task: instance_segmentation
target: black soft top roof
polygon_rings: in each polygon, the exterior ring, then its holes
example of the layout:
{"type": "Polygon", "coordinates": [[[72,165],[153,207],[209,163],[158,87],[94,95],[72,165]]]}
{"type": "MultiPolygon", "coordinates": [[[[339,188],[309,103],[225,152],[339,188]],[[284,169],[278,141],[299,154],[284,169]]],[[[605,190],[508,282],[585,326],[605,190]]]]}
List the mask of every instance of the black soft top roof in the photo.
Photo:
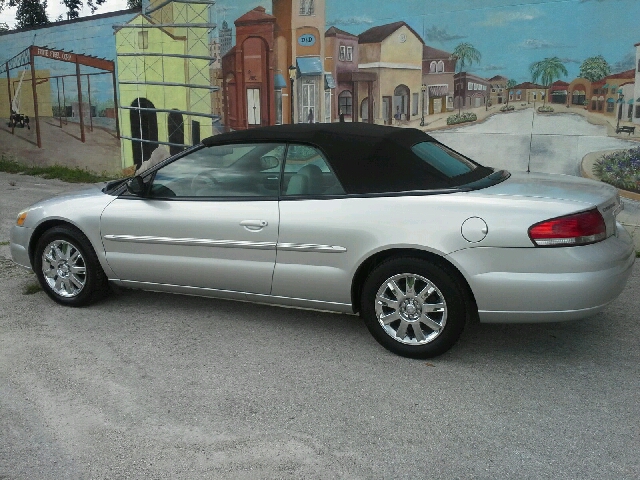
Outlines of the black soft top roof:
{"type": "Polygon", "coordinates": [[[207,146],[218,145],[231,142],[282,141],[309,143],[322,147],[337,148],[344,144],[377,142],[384,138],[410,147],[419,141],[433,141],[432,137],[419,130],[411,128],[402,128],[364,123],[321,123],[309,124],[303,123],[291,125],[281,125],[249,129],[224,133],[209,137],[202,141],[207,146]]]}
{"type": "Polygon", "coordinates": [[[360,194],[448,188],[471,182],[488,175],[492,170],[482,167],[462,176],[449,178],[419,158],[410,148],[421,142],[436,142],[432,137],[417,129],[396,127],[362,123],[335,123],[301,124],[272,126],[225,133],[203,139],[204,145],[211,146],[232,143],[257,142],[293,142],[315,146],[324,152],[333,170],[347,193],[360,194]]]}

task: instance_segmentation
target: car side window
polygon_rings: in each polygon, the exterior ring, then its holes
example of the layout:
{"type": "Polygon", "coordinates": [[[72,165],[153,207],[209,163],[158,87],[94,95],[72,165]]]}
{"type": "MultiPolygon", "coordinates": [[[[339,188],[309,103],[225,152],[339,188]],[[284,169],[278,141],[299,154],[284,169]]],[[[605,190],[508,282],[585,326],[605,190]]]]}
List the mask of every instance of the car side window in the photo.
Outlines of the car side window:
{"type": "Polygon", "coordinates": [[[161,168],[156,172],[150,188],[150,197],[157,198],[243,197],[256,197],[277,198],[280,181],[280,170],[285,150],[285,144],[259,143],[261,144],[234,144],[206,147],[194,151],[161,168]]]}
{"type": "Polygon", "coordinates": [[[284,168],[284,180],[282,184],[282,196],[328,196],[346,194],[321,151],[314,147],[303,145],[290,144],[288,148],[284,168]]]}

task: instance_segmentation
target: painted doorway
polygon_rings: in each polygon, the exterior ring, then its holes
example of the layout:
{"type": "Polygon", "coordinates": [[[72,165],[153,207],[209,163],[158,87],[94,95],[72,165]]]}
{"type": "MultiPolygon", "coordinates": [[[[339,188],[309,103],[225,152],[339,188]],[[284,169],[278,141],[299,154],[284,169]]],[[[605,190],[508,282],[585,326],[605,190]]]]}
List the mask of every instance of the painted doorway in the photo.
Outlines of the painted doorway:
{"type": "Polygon", "coordinates": [[[249,126],[259,126],[261,123],[260,88],[247,88],[247,122],[249,126]]]}
{"type": "Polygon", "coordinates": [[[315,116],[319,113],[316,107],[316,87],[315,83],[304,83],[302,86],[301,116],[300,121],[306,123],[315,123],[315,116]]]}
{"type": "Polygon", "coordinates": [[[394,93],[393,101],[394,103],[393,108],[394,116],[400,114],[400,118],[398,120],[409,120],[410,104],[410,92],[409,88],[405,85],[399,85],[395,88],[394,93]]]}
{"type": "MultiPolygon", "coordinates": [[[[184,130],[183,115],[177,111],[173,111],[168,113],[168,139],[170,144],[184,144],[184,130]]],[[[173,145],[169,146],[171,156],[174,155],[182,151],[184,147],[173,145]]]]}
{"type": "Polygon", "coordinates": [[[390,112],[392,111],[391,106],[392,102],[392,98],[388,96],[383,96],[382,106],[383,112],[382,111],[384,123],[385,125],[389,125],[392,123],[391,120],[392,113],[390,112]]]}
{"type": "Polygon", "coordinates": [[[157,149],[158,133],[158,129],[157,116],[154,104],[145,98],[138,98],[133,101],[131,105],[136,110],[130,110],[131,138],[143,140],[141,141],[132,140],[133,158],[136,167],[140,167],[143,161],[149,159],[153,150],[157,149]]]}

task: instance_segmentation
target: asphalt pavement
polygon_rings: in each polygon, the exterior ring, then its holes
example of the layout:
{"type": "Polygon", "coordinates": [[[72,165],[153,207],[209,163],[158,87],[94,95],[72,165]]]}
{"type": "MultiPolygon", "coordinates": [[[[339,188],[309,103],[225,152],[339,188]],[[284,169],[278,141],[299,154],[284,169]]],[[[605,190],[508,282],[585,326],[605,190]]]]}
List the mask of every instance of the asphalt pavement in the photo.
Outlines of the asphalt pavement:
{"type": "MultiPolygon", "coordinates": [[[[640,477],[640,378],[639,313],[640,263],[636,263],[629,283],[621,296],[597,316],[583,321],[540,325],[482,325],[466,329],[458,344],[449,353],[425,362],[393,356],[375,342],[358,317],[183,296],[125,291],[88,308],[70,309],[55,304],[42,292],[23,294],[36,277],[7,261],[8,247],[1,246],[0,257],[0,479],[172,478],[251,479],[399,478],[486,479],[636,479],[640,477]]],[[[0,173],[0,242],[8,240],[8,229],[21,207],[70,186],[61,182],[0,173]]]]}

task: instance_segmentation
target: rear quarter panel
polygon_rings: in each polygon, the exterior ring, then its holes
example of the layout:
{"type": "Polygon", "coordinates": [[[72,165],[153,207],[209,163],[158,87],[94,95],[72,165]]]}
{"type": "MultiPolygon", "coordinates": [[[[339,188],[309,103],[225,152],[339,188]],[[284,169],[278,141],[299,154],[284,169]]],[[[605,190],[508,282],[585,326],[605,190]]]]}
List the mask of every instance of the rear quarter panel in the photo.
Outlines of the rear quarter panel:
{"type": "Polygon", "coordinates": [[[480,247],[534,248],[527,232],[528,227],[541,220],[588,208],[588,204],[547,199],[539,199],[486,196],[470,193],[376,197],[359,197],[319,200],[284,200],[280,202],[280,232],[278,244],[311,244],[343,247],[346,251],[338,253],[278,250],[272,290],[272,295],[331,302],[351,303],[351,282],[358,268],[367,258],[381,251],[398,248],[423,250],[444,257],[458,250],[480,247]],[[478,243],[469,243],[461,234],[462,222],[471,217],[482,217],[489,227],[486,237],[478,243]]]}

